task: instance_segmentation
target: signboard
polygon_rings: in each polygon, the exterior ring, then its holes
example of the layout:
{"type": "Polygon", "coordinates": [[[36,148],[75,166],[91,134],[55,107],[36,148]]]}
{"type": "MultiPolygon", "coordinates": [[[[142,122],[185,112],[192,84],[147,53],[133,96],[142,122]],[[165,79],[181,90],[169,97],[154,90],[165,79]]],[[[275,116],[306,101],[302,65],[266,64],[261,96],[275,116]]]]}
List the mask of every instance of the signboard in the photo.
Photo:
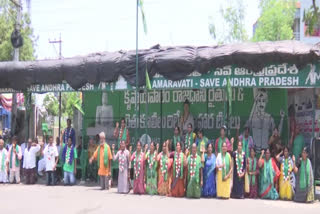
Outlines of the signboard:
{"type": "MultiPolygon", "coordinates": [[[[220,88],[210,88],[212,89],[190,90],[153,90],[147,93],[139,93],[138,114],[136,116],[135,105],[136,96],[135,91],[93,92],[84,92],[84,130],[86,130],[88,136],[93,136],[102,131],[106,132],[108,143],[116,141],[112,136],[115,125],[115,123],[124,117],[131,136],[131,141],[134,145],[138,139],[134,139],[135,131],[137,127],[139,137],[146,133],[155,141],[161,143],[165,140],[172,138],[174,127],[180,123],[184,110],[184,103],[186,99],[190,102],[190,113],[193,117],[194,129],[203,129],[205,134],[211,141],[219,137],[219,130],[225,122],[224,118],[226,95],[225,90],[220,88]],[[148,101],[148,110],[146,107],[148,101]]],[[[232,113],[227,124],[229,130],[228,137],[236,137],[236,129],[239,128],[241,133],[245,125],[250,126],[258,147],[266,146],[270,137],[274,127],[280,128],[282,135],[283,142],[287,142],[287,89],[264,89],[232,88],[232,113]]]]}
{"type": "MultiPolygon", "coordinates": [[[[175,81],[165,79],[164,77],[157,75],[151,79],[151,85],[153,89],[162,89],[166,90],[173,89],[186,89],[221,88],[226,88],[228,78],[230,78],[231,85],[232,87],[253,88],[282,88],[313,87],[320,87],[320,64],[310,64],[300,70],[293,64],[282,63],[284,64],[271,65],[264,68],[260,71],[255,73],[247,69],[235,66],[226,66],[222,68],[213,69],[206,74],[201,74],[194,72],[184,79],[175,81]]],[[[88,83],[77,91],[104,91],[127,90],[131,90],[134,88],[127,83],[123,77],[119,77],[118,81],[114,83],[102,83],[95,85],[88,83]]],[[[61,84],[43,85],[34,85],[27,89],[30,92],[36,93],[53,92],[63,92],[74,91],[66,82],[61,84]]],[[[11,89],[1,88],[0,93],[12,93],[17,91],[11,89]]]]}

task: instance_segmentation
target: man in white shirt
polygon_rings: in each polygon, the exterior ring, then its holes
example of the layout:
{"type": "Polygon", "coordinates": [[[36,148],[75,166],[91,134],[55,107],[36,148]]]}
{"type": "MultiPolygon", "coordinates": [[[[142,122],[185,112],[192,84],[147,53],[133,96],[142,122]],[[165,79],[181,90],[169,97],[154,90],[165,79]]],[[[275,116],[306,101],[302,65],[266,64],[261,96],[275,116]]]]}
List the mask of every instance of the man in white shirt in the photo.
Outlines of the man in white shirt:
{"type": "Polygon", "coordinates": [[[7,151],[5,147],[4,149],[4,140],[2,139],[0,139],[0,183],[7,183],[8,181],[7,174],[8,170],[7,163],[7,151]]]}
{"type": "Polygon", "coordinates": [[[21,144],[22,156],[24,156],[25,149],[27,148],[27,143],[25,142],[21,144]]]}
{"type": "Polygon", "coordinates": [[[56,181],[55,178],[55,174],[56,168],[58,161],[59,158],[57,157],[59,156],[58,151],[56,145],[53,144],[53,138],[51,135],[48,140],[49,140],[49,143],[42,152],[43,157],[44,155],[46,173],[47,183],[47,185],[55,185],[56,181]]]}
{"type": "Polygon", "coordinates": [[[23,166],[24,170],[25,168],[26,184],[35,184],[36,180],[36,155],[37,153],[40,149],[40,145],[34,142],[29,138],[28,140],[27,149],[26,147],[24,153],[23,166]]]}
{"type": "Polygon", "coordinates": [[[9,150],[8,153],[7,157],[7,161],[9,164],[9,179],[10,183],[14,183],[14,179],[18,185],[20,182],[20,162],[22,158],[22,152],[21,148],[18,144],[18,139],[15,135],[12,139],[12,145],[9,150]]]}

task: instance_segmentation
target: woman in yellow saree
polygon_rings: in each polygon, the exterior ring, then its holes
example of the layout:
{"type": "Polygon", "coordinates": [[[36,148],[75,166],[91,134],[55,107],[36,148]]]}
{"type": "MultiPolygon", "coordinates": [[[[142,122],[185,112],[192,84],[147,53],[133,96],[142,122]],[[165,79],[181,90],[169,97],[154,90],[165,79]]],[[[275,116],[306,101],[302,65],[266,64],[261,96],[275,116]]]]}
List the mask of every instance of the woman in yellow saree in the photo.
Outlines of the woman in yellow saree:
{"type": "Polygon", "coordinates": [[[227,144],[225,141],[222,145],[222,153],[219,153],[216,160],[217,176],[217,197],[219,198],[228,199],[230,198],[231,188],[231,178],[233,170],[233,163],[232,159],[230,155],[227,151],[227,144]]]}

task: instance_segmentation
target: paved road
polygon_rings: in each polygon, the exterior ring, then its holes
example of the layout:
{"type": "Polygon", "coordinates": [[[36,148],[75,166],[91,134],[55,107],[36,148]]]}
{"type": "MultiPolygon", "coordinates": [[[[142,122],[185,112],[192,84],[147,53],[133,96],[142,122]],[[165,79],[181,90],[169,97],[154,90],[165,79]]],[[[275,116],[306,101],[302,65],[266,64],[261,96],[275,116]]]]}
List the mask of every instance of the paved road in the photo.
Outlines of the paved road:
{"type": "Polygon", "coordinates": [[[291,214],[320,213],[320,203],[318,202],[311,204],[300,204],[292,202],[281,201],[255,200],[246,199],[242,200],[195,199],[177,198],[171,198],[156,196],[149,196],[145,195],[141,196],[132,194],[126,195],[117,194],[115,188],[108,191],[101,191],[98,187],[83,186],[65,187],[63,186],[49,187],[42,185],[27,186],[22,184],[18,185],[0,185],[0,213],[7,214],[14,213],[51,214],[82,214],[109,213],[107,214],[122,213],[128,214],[137,212],[151,214],[176,213],[191,214],[219,213],[246,214],[250,213],[261,214],[274,214],[278,213],[287,214],[291,214]]]}

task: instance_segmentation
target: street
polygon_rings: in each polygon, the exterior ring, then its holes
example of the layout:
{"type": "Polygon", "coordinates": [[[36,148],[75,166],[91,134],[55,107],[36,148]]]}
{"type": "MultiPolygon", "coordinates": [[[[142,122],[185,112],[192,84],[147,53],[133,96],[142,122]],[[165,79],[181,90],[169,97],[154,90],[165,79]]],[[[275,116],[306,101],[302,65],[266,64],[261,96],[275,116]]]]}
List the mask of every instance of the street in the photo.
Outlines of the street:
{"type": "Polygon", "coordinates": [[[117,194],[115,187],[109,191],[101,191],[98,186],[79,186],[67,187],[61,186],[49,187],[42,185],[37,185],[29,186],[21,184],[17,185],[1,184],[0,189],[1,214],[17,213],[48,214],[52,213],[57,214],[62,214],[66,213],[71,214],[104,213],[124,213],[128,214],[134,212],[158,214],[157,213],[215,213],[235,213],[240,214],[257,213],[261,214],[286,213],[294,214],[311,213],[319,213],[320,209],[320,204],[318,201],[312,204],[302,204],[291,202],[283,201],[253,200],[249,199],[239,200],[231,199],[227,200],[211,199],[207,199],[203,198],[199,199],[173,198],[143,195],[142,196],[130,194],[126,195],[117,194]]]}

